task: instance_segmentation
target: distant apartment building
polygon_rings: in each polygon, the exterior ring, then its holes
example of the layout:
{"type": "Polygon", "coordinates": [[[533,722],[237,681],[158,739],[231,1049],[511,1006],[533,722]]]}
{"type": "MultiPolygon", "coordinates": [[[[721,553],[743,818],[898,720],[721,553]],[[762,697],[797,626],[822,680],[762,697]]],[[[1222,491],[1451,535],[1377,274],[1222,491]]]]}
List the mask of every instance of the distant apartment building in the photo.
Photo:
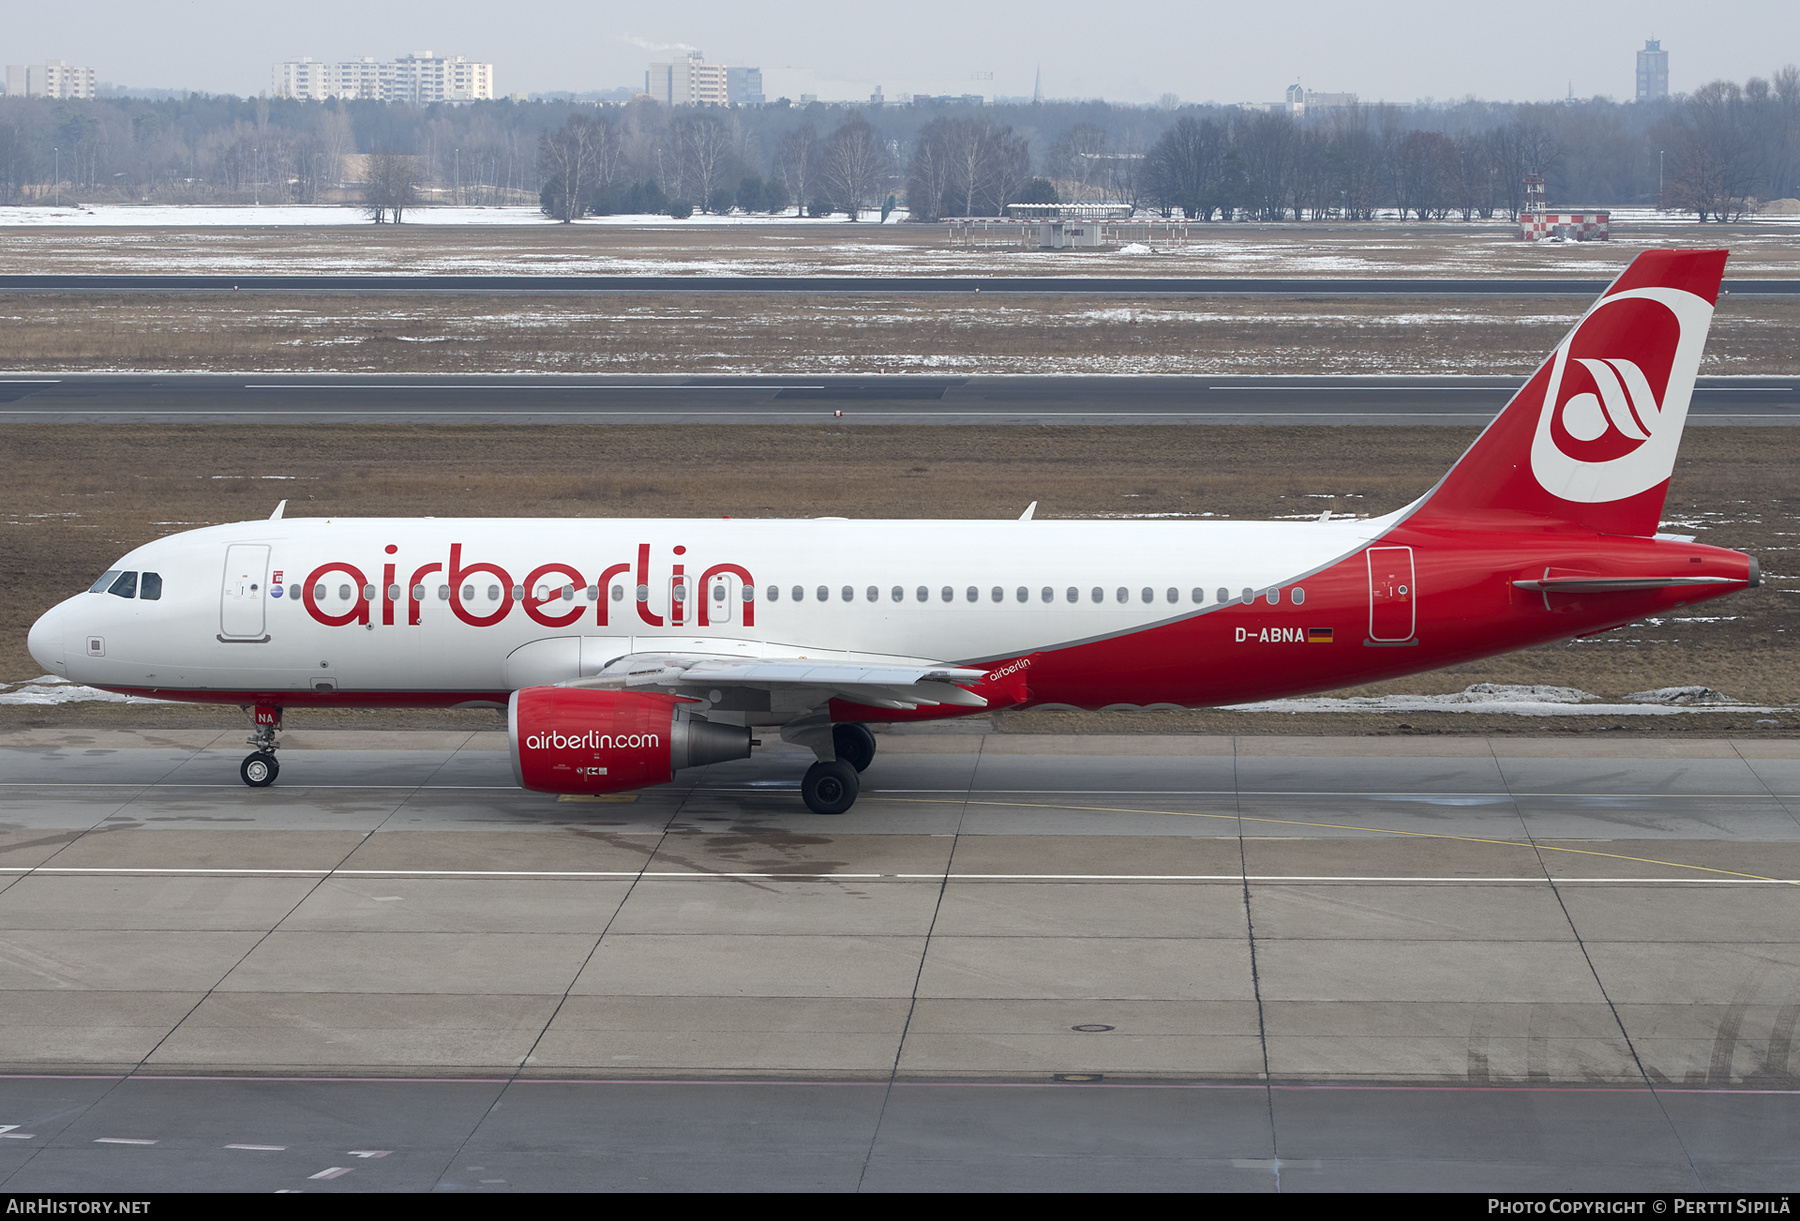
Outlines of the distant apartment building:
{"type": "Polygon", "coordinates": [[[313,61],[310,57],[274,64],[272,74],[272,92],[275,96],[307,100],[342,98],[403,102],[418,104],[494,99],[493,64],[470,61],[461,56],[440,57],[427,50],[386,62],[369,57],[337,62],[313,61]]]}
{"type": "Polygon", "coordinates": [[[761,70],[756,67],[739,67],[706,63],[698,50],[688,52],[671,62],[650,64],[646,72],[645,94],[664,105],[719,106],[730,104],[761,104],[764,100],[761,70]]]}
{"type": "Polygon", "coordinates": [[[731,104],[761,104],[765,101],[761,71],[759,67],[727,67],[727,98],[731,104]]]}
{"type": "Polygon", "coordinates": [[[1668,98],[1668,53],[1661,49],[1659,40],[1646,40],[1644,48],[1636,53],[1636,100],[1640,102],[1664,99],[1668,98]]]}
{"type": "Polygon", "coordinates": [[[74,66],[60,60],[52,60],[43,64],[21,65],[8,65],[6,69],[6,96],[93,99],[96,95],[96,73],[93,67],[74,66]]]}

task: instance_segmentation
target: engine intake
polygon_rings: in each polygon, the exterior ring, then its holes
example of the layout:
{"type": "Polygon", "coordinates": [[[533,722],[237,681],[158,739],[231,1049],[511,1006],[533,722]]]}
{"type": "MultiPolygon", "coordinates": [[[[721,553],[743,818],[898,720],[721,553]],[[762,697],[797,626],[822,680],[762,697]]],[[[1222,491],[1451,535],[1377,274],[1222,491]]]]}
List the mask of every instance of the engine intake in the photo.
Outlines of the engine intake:
{"type": "Polygon", "coordinates": [[[514,692],[509,702],[509,741],[515,781],[526,790],[563,794],[622,792],[668,782],[679,769],[748,757],[751,752],[750,731],[744,727],[717,724],[688,712],[679,698],[665,694],[533,686],[514,692]]]}

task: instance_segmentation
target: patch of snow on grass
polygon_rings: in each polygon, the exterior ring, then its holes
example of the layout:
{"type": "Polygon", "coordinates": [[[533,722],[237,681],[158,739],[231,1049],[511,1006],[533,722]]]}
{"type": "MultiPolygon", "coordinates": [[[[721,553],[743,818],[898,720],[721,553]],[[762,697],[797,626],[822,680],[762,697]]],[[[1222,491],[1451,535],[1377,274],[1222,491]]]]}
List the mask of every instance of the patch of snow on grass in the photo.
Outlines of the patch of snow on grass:
{"type": "Polygon", "coordinates": [[[1230,706],[1230,711],[1296,713],[1409,713],[1436,712],[1505,714],[1525,716],[1603,716],[1612,717],[1677,714],[1704,711],[1777,712],[1781,709],[1735,704],[1707,688],[1672,688],[1626,696],[1631,703],[1591,703],[1599,697],[1578,689],[1540,685],[1516,685],[1480,683],[1456,693],[1441,695],[1397,695],[1373,697],[1307,697],[1266,701],[1230,706]],[[1714,699],[1679,697],[1682,692],[1710,692],[1714,699]]]}
{"type": "Polygon", "coordinates": [[[88,702],[120,703],[138,705],[165,704],[177,702],[137,696],[129,696],[71,683],[66,679],[51,675],[44,675],[36,679],[14,685],[0,693],[0,705],[20,705],[43,706],[88,702]]]}

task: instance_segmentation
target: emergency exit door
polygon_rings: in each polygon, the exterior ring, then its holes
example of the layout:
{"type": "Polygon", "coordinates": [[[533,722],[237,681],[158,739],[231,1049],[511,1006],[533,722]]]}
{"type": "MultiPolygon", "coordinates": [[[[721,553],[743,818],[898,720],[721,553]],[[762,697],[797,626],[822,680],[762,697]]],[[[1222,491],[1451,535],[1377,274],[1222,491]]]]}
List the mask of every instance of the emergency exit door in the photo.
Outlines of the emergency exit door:
{"type": "Polygon", "coordinates": [[[223,577],[220,637],[230,640],[258,641],[265,638],[265,618],[268,563],[271,547],[264,544],[235,544],[228,547],[223,577]]]}
{"type": "Polygon", "coordinates": [[[1373,547],[1366,552],[1368,566],[1370,599],[1370,641],[1381,643],[1402,643],[1413,640],[1416,626],[1416,594],[1413,549],[1409,547],[1373,547]]]}

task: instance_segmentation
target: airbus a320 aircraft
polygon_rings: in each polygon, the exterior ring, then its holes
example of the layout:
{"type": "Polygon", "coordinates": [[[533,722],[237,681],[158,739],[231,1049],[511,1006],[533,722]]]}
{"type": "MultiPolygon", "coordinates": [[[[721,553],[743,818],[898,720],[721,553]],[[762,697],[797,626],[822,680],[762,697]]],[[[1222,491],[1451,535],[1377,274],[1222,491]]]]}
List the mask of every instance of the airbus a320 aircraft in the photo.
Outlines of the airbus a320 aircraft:
{"type": "Polygon", "coordinates": [[[849,809],[876,748],[868,726],[1026,707],[1157,708],[1224,705],[1362,684],[1598,631],[1760,584],[1752,558],[1657,530],[1727,252],[1645,252],[1613,283],[1446,476],[1417,502],[1377,519],[1301,522],[987,521],[283,519],[216,526],[166,537],[130,552],[92,586],[39,618],[28,636],[31,655],[58,676],[120,693],[253,707],[255,732],[240,774],[252,787],[272,784],[284,707],[507,707],[514,775],[524,788],[551,793],[611,793],[665,783],[680,769],[746,757],[770,729],[817,755],[801,783],[805,804],[822,815],[849,809]]]}

